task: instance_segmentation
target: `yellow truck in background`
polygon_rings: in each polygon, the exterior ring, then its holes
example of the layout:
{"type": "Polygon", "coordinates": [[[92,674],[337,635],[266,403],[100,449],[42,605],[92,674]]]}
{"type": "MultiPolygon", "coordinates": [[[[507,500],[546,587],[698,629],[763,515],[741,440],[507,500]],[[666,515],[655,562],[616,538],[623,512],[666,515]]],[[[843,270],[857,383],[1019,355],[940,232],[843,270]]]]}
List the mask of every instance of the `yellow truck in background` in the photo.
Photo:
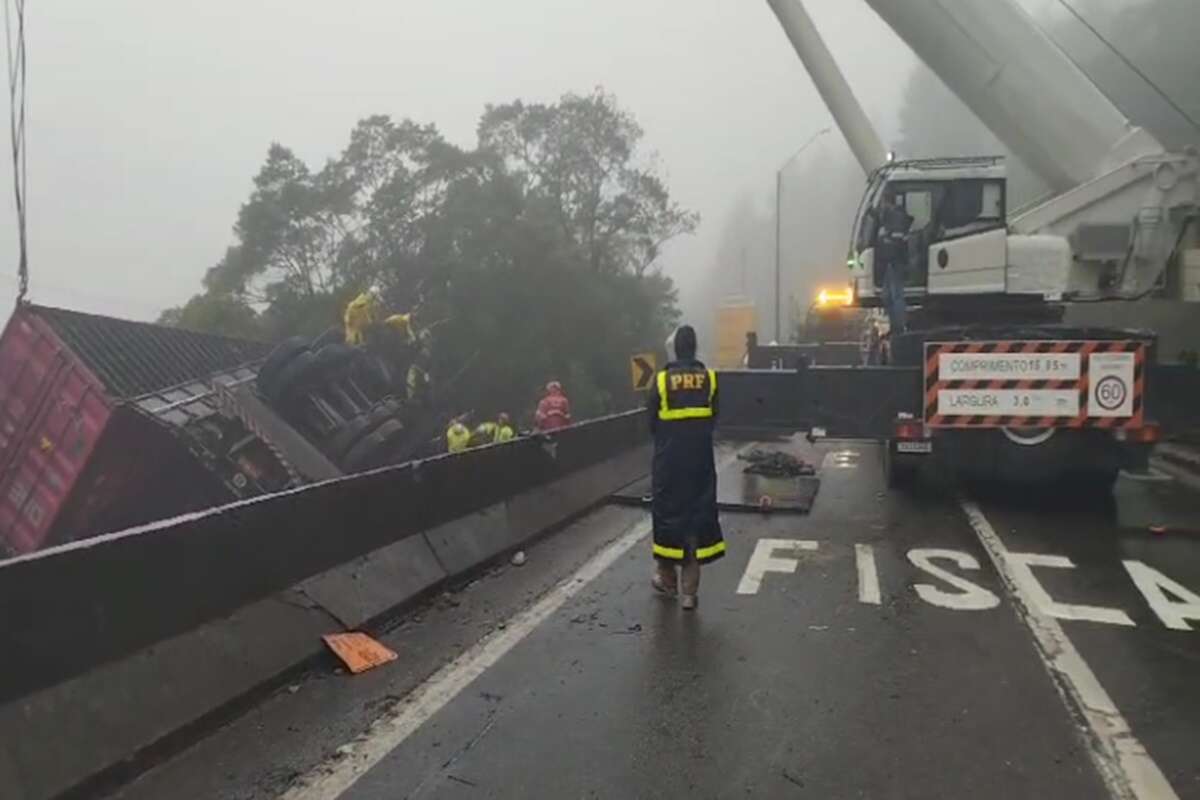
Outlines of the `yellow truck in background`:
{"type": "Polygon", "coordinates": [[[715,366],[719,369],[737,369],[745,366],[746,352],[746,337],[748,333],[757,332],[757,318],[754,303],[747,298],[736,296],[726,300],[716,310],[716,341],[715,366]]]}

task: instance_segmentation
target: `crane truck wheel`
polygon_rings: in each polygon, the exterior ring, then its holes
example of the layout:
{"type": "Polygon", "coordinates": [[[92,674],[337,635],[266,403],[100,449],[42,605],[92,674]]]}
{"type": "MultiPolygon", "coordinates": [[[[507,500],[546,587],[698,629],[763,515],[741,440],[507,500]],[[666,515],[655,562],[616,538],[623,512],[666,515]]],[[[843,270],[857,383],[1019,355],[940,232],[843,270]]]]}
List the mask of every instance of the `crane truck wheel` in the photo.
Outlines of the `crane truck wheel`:
{"type": "Polygon", "coordinates": [[[393,446],[404,432],[404,427],[398,420],[388,420],[372,433],[362,439],[352,447],[343,461],[343,467],[348,472],[353,473],[382,464],[393,446]]]}
{"type": "Polygon", "coordinates": [[[920,461],[915,460],[912,456],[908,456],[894,452],[895,442],[891,440],[882,441],[883,449],[883,467],[885,482],[888,489],[910,489],[916,482],[920,467],[920,461]]]}
{"type": "Polygon", "coordinates": [[[293,358],[309,349],[309,341],[303,337],[297,336],[286,339],[271,350],[258,371],[257,378],[257,384],[260,390],[266,395],[271,395],[274,382],[281,371],[293,358]]]}

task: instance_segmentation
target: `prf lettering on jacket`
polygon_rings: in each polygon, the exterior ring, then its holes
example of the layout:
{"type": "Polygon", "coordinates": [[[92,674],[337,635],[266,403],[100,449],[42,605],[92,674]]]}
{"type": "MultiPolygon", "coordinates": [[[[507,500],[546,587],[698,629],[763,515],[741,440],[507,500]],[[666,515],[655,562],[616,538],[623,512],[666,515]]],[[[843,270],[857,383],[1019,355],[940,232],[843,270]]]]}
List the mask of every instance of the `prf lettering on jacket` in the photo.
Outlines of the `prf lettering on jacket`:
{"type": "Polygon", "coordinates": [[[704,374],[677,374],[670,374],[671,391],[676,391],[681,389],[688,390],[700,390],[704,388],[707,376],[704,374]]]}

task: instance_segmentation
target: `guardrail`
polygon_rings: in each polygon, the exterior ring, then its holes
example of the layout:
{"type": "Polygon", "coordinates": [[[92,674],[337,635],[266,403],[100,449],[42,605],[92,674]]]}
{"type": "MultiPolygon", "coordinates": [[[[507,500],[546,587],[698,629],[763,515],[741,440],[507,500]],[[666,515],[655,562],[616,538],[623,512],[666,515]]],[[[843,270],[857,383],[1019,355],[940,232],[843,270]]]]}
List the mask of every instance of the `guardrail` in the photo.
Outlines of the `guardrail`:
{"type": "Polygon", "coordinates": [[[46,686],[237,609],[331,567],[391,543],[484,508],[645,443],[647,436],[642,412],[631,412],[566,428],[549,437],[523,437],[510,442],[337,479],[62,546],[0,564],[0,652],[22,655],[0,660],[0,703],[46,686]]]}
{"type": "Polygon", "coordinates": [[[648,470],[650,444],[643,411],[632,411],[536,436],[332,480],[54,548],[0,564],[0,651],[10,654],[0,662],[0,797],[42,798],[70,790],[84,794],[136,756],[154,748],[322,652],[320,633],[366,624],[443,581],[468,570],[587,509],[648,470]]]}

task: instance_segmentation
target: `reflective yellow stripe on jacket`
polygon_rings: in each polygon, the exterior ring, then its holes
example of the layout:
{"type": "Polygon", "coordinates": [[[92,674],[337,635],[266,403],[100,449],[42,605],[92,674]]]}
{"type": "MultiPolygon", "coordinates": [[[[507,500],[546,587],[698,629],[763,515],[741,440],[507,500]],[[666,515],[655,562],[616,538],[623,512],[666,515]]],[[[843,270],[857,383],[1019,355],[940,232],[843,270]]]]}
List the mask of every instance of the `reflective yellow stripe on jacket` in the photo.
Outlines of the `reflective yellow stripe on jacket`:
{"type": "Polygon", "coordinates": [[[685,551],[681,548],[676,548],[666,547],[656,543],[652,545],[654,555],[671,559],[682,560],[685,555],[685,551]]]}
{"type": "Polygon", "coordinates": [[[716,375],[714,370],[708,368],[709,388],[709,401],[707,406],[699,407],[689,407],[673,409],[669,407],[667,387],[667,370],[660,371],[657,376],[657,385],[660,402],[658,416],[659,420],[670,421],[688,419],[712,418],[713,414],[712,404],[716,393],[716,375]]]}
{"type": "MultiPolygon", "coordinates": [[[[695,559],[700,562],[706,561],[726,551],[726,542],[720,541],[710,546],[697,548],[695,552],[695,559]]],[[[654,556],[675,560],[683,560],[685,556],[685,549],[668,547],[654,543],[652,547],[654,556]]]]}

